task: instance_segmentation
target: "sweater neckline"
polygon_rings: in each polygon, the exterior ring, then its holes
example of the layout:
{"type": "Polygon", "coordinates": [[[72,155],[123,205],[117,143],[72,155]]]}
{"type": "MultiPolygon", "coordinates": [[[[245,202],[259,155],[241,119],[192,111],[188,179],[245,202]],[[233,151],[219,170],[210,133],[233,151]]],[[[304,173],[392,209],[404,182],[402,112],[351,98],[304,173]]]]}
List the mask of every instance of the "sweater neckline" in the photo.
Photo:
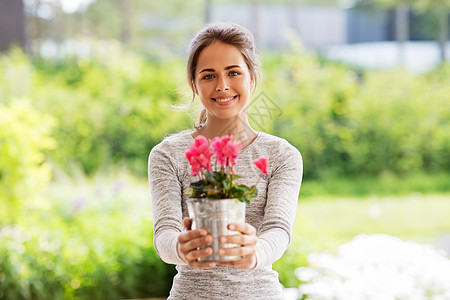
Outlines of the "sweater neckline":
{"type": "MultiPolygon", "coordinates": [[[[247,149],[253,147],[253,146],[260,138],[262,134],[262,132],[256,131],[257,135],[255,139],[252,142],[242,149],[241,148],[241,153],[247,149]]],[[[192,130],[188,132],[188,135],[191,141],[193,141],[195,140],[192,134],[195,131],[193,130],[192,130]]]]}

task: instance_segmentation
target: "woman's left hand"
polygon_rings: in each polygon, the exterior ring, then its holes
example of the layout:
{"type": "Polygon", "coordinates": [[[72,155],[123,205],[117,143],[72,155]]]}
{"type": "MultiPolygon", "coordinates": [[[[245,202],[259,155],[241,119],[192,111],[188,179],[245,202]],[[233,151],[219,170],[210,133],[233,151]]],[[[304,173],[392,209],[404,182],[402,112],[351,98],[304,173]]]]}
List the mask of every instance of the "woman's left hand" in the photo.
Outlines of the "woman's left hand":
{"type": "Polygon", "coordinates": [[[224,262],[216,263],[219,265],[225,265],[238,267],[242,269],[253,269],[256,265],[256,254],[255,256],[257,238],[256,233],[256,229],[251,225],[247,223],[234,223],[228,225],[228,229],[231,230],[240,232],[241,234],[222,236],[220,238],[220,242],[223,243],[238,244],[242,247],[224,248],[219,248],[219,256],[242,256],[242,259],[236,261],[224,262]]]}

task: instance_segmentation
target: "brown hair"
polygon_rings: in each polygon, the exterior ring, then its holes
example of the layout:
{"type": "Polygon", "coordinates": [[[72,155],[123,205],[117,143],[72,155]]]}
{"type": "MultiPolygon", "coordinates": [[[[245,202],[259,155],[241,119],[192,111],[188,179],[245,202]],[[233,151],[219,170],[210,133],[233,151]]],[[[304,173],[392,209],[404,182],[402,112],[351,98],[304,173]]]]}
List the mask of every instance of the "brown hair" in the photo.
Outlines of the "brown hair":
{"type": "MultiPolygon", "coordinates": [[[[254,38],[251,32],[245,28],[237,24],[231,23],[214,23],[208,25],[198,33],[192,40],[188,49],[187,76],[188,81],[193,93],[192,104],[195,98],[195,71],[197,64],[198,58],[202,50],[216,41],[219,41],[226,44],[232,45],[239,49],[247,65],[251,76],[255,82],[254,87],[255,90],[259,77],[260,63],[258,55],[256,53],[254,38]]],[[[204,108],[201,112],[198,124],[194,125],[197,130],[199,128],[206,123],[206,111],[204,108]]]]}

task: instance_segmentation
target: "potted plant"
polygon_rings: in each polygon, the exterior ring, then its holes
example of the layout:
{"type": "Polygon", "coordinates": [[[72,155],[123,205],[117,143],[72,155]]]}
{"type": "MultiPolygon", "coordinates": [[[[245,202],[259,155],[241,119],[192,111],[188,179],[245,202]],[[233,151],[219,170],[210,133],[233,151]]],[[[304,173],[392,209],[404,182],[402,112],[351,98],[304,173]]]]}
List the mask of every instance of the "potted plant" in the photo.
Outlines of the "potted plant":
{"type": "MultiPolygon", "coordinates": [[[[237,234],[237,232],[228,230],[228,223],[245,223],[245,205],[249,203],[251,199],[256,197],[258,193],[256,183],[251,187],[234,182],[241,176],[235,174],[234,167],[241,149],[241,142],[232,142],[232,136],[215,137],[212,141],[208,141],[204,136],[199,135],[185,154],[191,166],[191,175],[198,176],[198,180],[190,183],[189,198],[187,202],[189,215],[193,220],[193,229],[205,227],[213,237],[213,242],[207,245],[213,247],[213,254],[199,260],[203,261],[229,261],[241,259],[239,257],[218,255],[218,248],[237,247],[233,244],[220,244],[219,236],[237,234]],[[215,156],[215,163],[211,162],[215,156]]],[[[261,171],[261,175],[268,173],[268,158],[260,157],[254,161],[256,167],[261,171]]]]}

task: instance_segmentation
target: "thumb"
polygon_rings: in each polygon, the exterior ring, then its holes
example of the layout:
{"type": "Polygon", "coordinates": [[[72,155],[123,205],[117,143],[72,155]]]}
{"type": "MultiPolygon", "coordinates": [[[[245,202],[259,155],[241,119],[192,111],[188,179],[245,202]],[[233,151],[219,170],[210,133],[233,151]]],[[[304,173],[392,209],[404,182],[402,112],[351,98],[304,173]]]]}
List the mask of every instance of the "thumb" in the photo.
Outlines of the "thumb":
{"type": "Polygon", "coordinates": [[[192,219],[190,218],[185,218],[183,219],[183,223],[184,227],[188,230],[191,230],[192,228],[192,219]]]}

